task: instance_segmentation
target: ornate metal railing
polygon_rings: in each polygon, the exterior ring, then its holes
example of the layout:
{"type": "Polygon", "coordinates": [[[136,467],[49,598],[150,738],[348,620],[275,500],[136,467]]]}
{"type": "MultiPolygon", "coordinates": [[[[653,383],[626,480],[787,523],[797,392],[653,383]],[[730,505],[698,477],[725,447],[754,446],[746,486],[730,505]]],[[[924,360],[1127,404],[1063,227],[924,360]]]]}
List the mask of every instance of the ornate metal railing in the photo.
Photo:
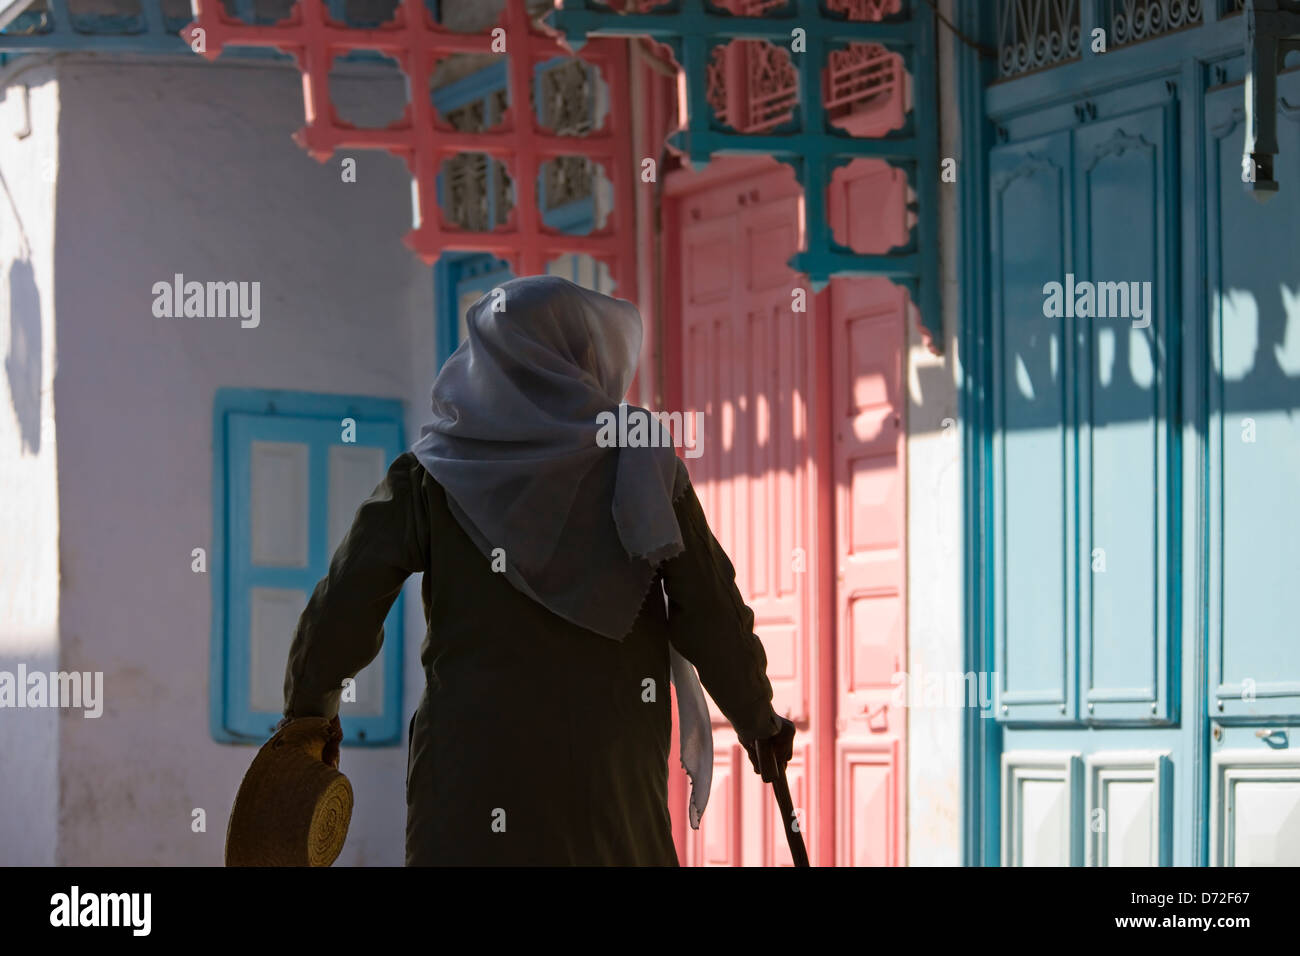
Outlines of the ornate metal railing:
{"type": "Polygon", "coordinates": [[[1003,78],[1079,59],[1081,53],[1080,0],[1000,0],[998,9],[999,73],[1003,78]]]}
{"type": "Polygon", "coordinates": [[[1103,25],[1107,30],[1109,47],[1117,47],[1166,34],[1191,26],[1200,25],[1203,15],[1202,0],[1107,0],[1105,7],[1106,18],[1103,25]]]}
{"type": "MultiPolygon", "coordinates": [[[[999,76],[1006,78],[1078,60],[1083,54],[1082,46],[1091,39],[1082,35],[1084,24],[1090,23],[1105,30],[1107,49],[1114,49],[1199,25],[1203,22],[1205,0],[998,0],[998,34],[999,76]]],[[[1244,0],[1216,0],[1220,17],[1240,13],[1244,7],[1244,0]]]]}

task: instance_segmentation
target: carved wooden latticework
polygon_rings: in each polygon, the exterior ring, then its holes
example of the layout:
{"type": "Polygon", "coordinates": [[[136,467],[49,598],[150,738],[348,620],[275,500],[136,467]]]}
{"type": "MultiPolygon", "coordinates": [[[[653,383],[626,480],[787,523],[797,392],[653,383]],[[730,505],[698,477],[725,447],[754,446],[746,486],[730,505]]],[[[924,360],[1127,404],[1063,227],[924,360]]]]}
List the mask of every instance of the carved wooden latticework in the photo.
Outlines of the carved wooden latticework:
{"type": "Polygon", "coordinates": [[[1029,71],[1056,65],[1076,59],[1081,55],[1080,17],[1079,0],[998,0],[999,70],[1001,76],[1008,77],[1029,71]]]}
{"type": "Polygon", "coordinates": [[[506,223],[511,207],[511,184],[508,174],[498,161],[481,153],[471,153],[457,157],[444,164],[444,214],[447,220],[466,230],[483,233],[506,223]],[[494,203],[489,204],[489,195],[493,195],[494,203]],[[489,217],[495,219],[490,224],[489,217]]]}
{"type": "Polygon", "coordinates": [[[592,77],[588,66],[578,59],[568,59],[562,63],[544,70],[541,74],[536,93],[540,102],[541,126],[560,135],[577,136],[585,135],[592,130],[594,95],[592,77]]]}
{"type": "Polygon", "coordinates": [[[846,49],[830,51],[826,79],[825,102],[828,115],[833,118],[846,114],[856,108],[894,94],[902,79],[901,63],[897,55],[878,44],[850,44],[846,49]]]}
{"type": "Polygon", "coordinates": [[[826,0],[826,7],[829,11],[842,14],[851,20],[867,21],[884,19],[884,17],[898,13],[899,9],[899,0],[826,0]]]}
{"type": "MultiPolygon", "coordinates": [[[[588,65],[577,59],[571,59],[541,72],[536,92],[540,105],[540,122],[543,127],[561,136],[584,136],[593,126],[595,103],[594,78],[588,65]]],[[[592,197],[595,191],[596,165],[585,156],[567,155],[548,160],[542,167],[545,207],[548,212],[568,204],[592,197]]]]}
{"type": "Polygon", "coordinates": [[[719,120],[741,133],[754,133],[766,131],[791,120],[798,97],[798,78],[788,53],[770,42],[762,40],[737,40],[728,45],[715,47],[708,68],[708,100],[719,120]]]}
{"type": "Polygon", "coordinates": [[[680,66],[684,97],[683,126],[668,139],[692,164],[705,165],[714,154],[769,155],[793,167],[804,196],[801,207],[804,247],[788,261],[794,271],[807,275],[814,289],[822,289],[833,276],[886,276],[908,287],[919,309],[922,332],[934,351],[943,351],[938,296],[936,189],[938,162],[934,130],[936,111],[934,17],[921,0],[906,5],[906,18],[899,0],[787,0],[779,6],[766,2],[682,0],[659,4],[644,0],[565,0],[545,21],[561,30],[572,48],[579,48],[593,36],[644,36],[667,46],[680,66]],[[915,226],[906,243],[884,254],[862,254],[837,242],[831,231],[826,198],[834,170],[857,159],[878,159],[902,169],[917,196],[915,226]],[[846,136],[824,98],[839,96],[836,109],[877,96],[887,82],[897,83],[903,71],[910,71],[913,82],[911,107],[898,128],[878,136],[846,136]],[[892,78],[881,79],[878,49],[883,47],[898,65],[892,78]],[[775,51],[745,58],[715,52],[728,47],[775,51]],[[792,29],[798,27],[803,44],[792,49],[792,29]],[[849,76],[850,71],[866,67],[863,76],[849,76]]]}
{"type": "Polygon", "coordinates": [[[714,5],[731,13],[738,16],[764,16],[770,13],[784,9],[787,5],[787,0],[713,0],[714,5]]]}
{"type": "MultiPolygon", "coordinates": [[[[506,224],[512,202],[509,176],[502,162],[484,153],[464,153],[446,161],[443,166],[444,181],[443,212],[447,220],[465,230],[483,232],[506,224]]],[[[476,133],[495,126],[502,121],[508,101],[504,91],[497,91],[485,100],[475,100],[447,112],[444,118],[456,131],[476,133]]]]}
{"type": "MultiPolygon", "coordinates": [[[[542,274],[548,262],[565,254],[586,254],[608,266],[622,296],[635,297],[631,132],[627,108],[607,109],[603,124],[580,135],[564,135],[540,122],[531,107],[534,68],[559,56],[571,55],[551,36],[536,29],[524,0],[507,0],[500,22],[480,32],[456,32],[434,21],[425,0],[400,0],[391,19],[372,29],[356,29],[331,16],[323,0],[298,0],[287,18],[275,24],[250,24],[229,17],[218,0],[194,0],[195,20],[181,33],[188,43],[202,30],[205,56],[214,60],[227,46],[272,48],[293,56],[303,74],[306,125],[294,136],[297,142],[322,162],[341,149],[381,149],[403,158],[414,180],[416,222],[404,242],[430,264],[446,249],[488,253],[505,260],[518,275],[542,274]],[[340,119],[329,97],[329,75],[334,59],[359,50],[376,52],[397,61],[413,94],[400,119],[382,128],[358,128],[340,119]],[[605,225],[581,236],[564,234],[543,224],[537,196],[538,177],[548,160],[577,155],[615,172],[613,209],[605,225]],[[502,114],[494,125],[490,116],[438,117],[428,92],[439,64],[459,54],[498,55],[508,59],[508,101],[495,101],[502,114]],[[488,177],[485,166],[470,162],[444,185],[455,213],[449,217],[438,207],[436,178],[447,162],[466,154],[481,154],[502,165],[502,175],[488,177]],[[504,219],[489,224],[484,196],[489,188],[504,219]]],[[[623,42],[603,40],[586,45],[581,56],[607,80],[611,104],[627,103],[627,54],[623,42]]]]}

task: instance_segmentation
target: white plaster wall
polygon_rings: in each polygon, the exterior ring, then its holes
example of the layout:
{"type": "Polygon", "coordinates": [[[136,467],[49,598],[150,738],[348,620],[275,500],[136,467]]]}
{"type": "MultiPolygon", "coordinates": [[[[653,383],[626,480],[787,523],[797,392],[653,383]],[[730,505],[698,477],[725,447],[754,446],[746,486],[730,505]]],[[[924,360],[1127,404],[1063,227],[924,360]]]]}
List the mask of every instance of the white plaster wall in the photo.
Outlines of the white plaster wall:
{"type": "MultiPolygon", "coordinates": [[[[431,272],[399,242],[412,216],[409,177],[401,161],[383,154],[356,151],[358,182],[342,183],[338,157],[319,165],[289,139],[303,121],[300,75],[288,65],[75,58],[60,62],[60,165],[55,260],[59,403],[63,666],[105,672],[105,714],[100,720],[63,719],[59,863],[220,865],[229,809],[255,748],[215,743],[208,732],[211,578],[190,571],[192,547],[212,548],[212,409],[215,389],[227,386],[362,394],[406,400],[408,431],[414,436],[427,408],[434,358],[431,272]],[[188,279],[261,281],[261,327],[243,330],[236,319],[162,319],[153,317],[151,286],[180,272],[188,279]],[[191,810],[207,810],[207,833],[191,833],[191,810]]],[[[341,761],[357,796],[351,831],[339,865],[399,864],[403,861],[405,745],[380,749],[346,748],[341,761]]],[[[417,577],[407,584],[407,715],[422,683],[415,666],[423,628],[417,577]]],[[[349,74],[334,90],[351,118],[365,102],[387,100],[393,78],[349,74]]]]}
{"type": "MultiPolygon", "coordinates": [[[[911,680],[922,685],[928,674],[963,674],[963,534],[961,441],[958,408],[959,357],[957,353],[958,261],[957,200],[962,174],[959,169],[957,183],[939,186],[942,295],[945,356],[936,359],[923,344],[913,322],[910,329],[908,364],[909,400],[908,439],[908,672],[911,680]]],[[[915,706],[908,709],[908,865],[957,865],[961,864],[962,786],[962,710],[951,707],[915,706]]],[[[940,59],[940,156],[959,157],[961,123],[952,71],[952,34],[940,26],[938,36],[940,59]]],[[[952,20],[952,0],[942,0],[944,13],[952,20]]]]}
{"type": "MultiPolygon", "coordinates": [[[[59,102],[53,69],[43,62],[33,62],[0,78],[0,280],[0,466],[0,670],[14,674],[20,662],[33,671],[58,670],[58,510],[54,400],[55,358],[53,260],[54,232],[54,163],[57,157],[59,102]]],[[[0,866],[54,864],[57,835],[59,722],[57,710],[0,708],[0,866]]]]}

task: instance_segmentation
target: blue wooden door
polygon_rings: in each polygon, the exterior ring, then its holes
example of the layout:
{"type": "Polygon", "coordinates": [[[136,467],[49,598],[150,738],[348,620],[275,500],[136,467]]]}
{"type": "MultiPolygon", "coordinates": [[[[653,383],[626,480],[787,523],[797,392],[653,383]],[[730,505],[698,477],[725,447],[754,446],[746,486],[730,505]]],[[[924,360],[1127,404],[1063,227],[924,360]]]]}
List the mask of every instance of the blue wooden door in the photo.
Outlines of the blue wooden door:
{"type": "MultiPolygon", "coordinates": [[[[989,93],[1000,134],[988,157],[990,247],[988,601],[1000,747],[998,855],[1005,865],[1255,865],[1300,862],[1300,750],[1291,742],[1300,719],[1300,635],[1291,583],[1300,549],[1300,249],[1300,175],[1293,175],[1270,205],[1259,204],[1241,185],[1243,62],[1235,56],[1209,71],[1191,30],[1177,42],[1153,41],[1133,64],[1135,75],[1164,59],[1164,77],[1123,83],[1112,65],[1108,82],[1073,91],[1050,72],[989,93]]],[[[1280,169],[1300,170],[1300,74],[1280,79],[1280,169]]]]}
{"type": "Polygon", "coordinates": [[[1004,726],[1002,764],[1002,862],[1013,865],[1109,864],[1148,865],[1173,862],[1174,811],[1190,815],[1194,792],[1169,769],[1190,767],[1192,729],[1177,720],[1176,617],[1171,615],[1170,552],[1179,515],[1170,480],[1178,439],[1169,396],[1180,366],[1171,316],[1178,316],[1176,245],[1170,221],[1177,206],[1177,170],[1172,140],[1177,104],[1162,82],[1098,100],[1097,115],[1084,124],[1071,110],[1034,114],[1006,127],[1008,142],[994,149],[989,163],[993,257],[993,448],[995,709],[1004,726]]]}
{"type": "Polygon", "coordinates": [[[1241,188],[1243,114],[1240,64],[1235,64],[1225,83],[1207,94],[1203,137],[1206,159],[1208,346],[1206,358],[1207,526],[1205,617],[1208,640],[1209,781],[1208,862],[1212,865],[1295,865],[1300,862],[1300,622],[1295,585],[1300,558],[1300,282],[1300,74],[1279,77],[1279,194],[1267,204],[1259,204],[1241,188]]]}

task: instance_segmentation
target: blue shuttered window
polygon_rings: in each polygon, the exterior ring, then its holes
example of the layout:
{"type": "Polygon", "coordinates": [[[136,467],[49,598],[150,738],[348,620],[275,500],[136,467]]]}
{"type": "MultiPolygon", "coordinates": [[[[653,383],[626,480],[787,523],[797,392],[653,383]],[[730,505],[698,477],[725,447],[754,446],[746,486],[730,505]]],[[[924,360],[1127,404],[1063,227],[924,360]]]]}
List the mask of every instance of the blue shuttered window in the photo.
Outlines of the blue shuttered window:
{"type": "MultiPolygon", "coordinates": [[[[210,705],[212,734],[220,741],[261,743],[281,717],[285,666],[297,621],[358,509],[382,479],[390,462],[403,452],[401,406],[397,401],[320,394],[224,389],[218,392],[214,412],[214,479],[213,618],[210,705]]],[[[355,678],[355,702],[347,693],[339,711],[348,744],[396,744],[401,741],[402,629],[403,600],[399,595],[384,625],[384,645],[378,657],[355,678]]]]}

